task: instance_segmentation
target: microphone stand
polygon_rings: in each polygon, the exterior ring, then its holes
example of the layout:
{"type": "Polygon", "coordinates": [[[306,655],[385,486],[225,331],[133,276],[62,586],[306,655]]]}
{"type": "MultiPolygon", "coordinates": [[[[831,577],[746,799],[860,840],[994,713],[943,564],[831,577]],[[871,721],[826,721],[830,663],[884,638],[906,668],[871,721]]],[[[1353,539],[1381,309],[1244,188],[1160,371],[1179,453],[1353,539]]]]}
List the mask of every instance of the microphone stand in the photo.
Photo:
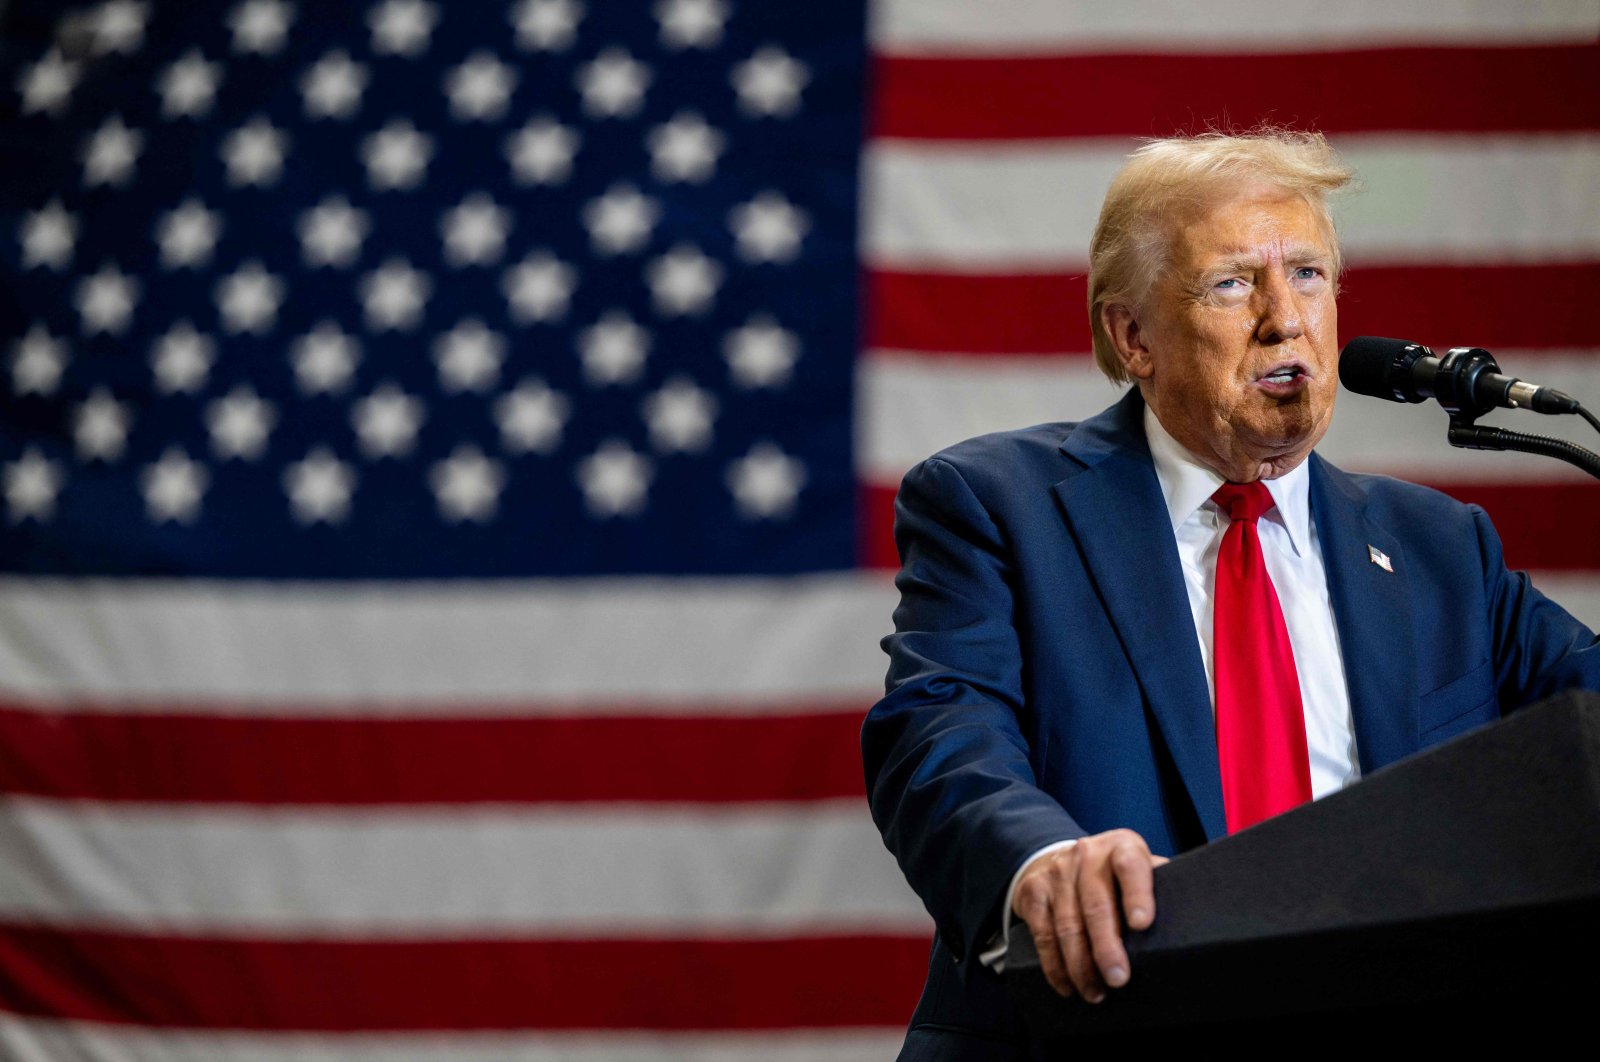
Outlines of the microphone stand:
{"type": "MultiPolygon", "coordinates": [[[[1489,352],[1480,348],[1454,348],[1441,361],[1435,383],[1437,399],[1450,415],[1447,439],[1451,446],[1482,450],[1525,452],[1564,460],[1600,480],[1600,455],[1574,443],[1557,438],[1474,424],[1476,419],[1496,407],[1496,403],[1478,390],[1477,379],[1485,373],[1499,373],[1499,368],[1489,352]]],[[[1600,427],[1593,414],[1579,406],[1578,410],[1590,423],[1600,427]]]]}
{"type": "Polygon", "coordinates": [[[1600,480],[1600,455],[1574,443],[1553,437],[1508,430],[1489,426],[1480,426],[1473,423],[1477,414],[1452,414],[1446,439],[1452,446],[1482,450],[1526,452],[1556,458],[1577,466],[1595,478],[1600,480]]]}

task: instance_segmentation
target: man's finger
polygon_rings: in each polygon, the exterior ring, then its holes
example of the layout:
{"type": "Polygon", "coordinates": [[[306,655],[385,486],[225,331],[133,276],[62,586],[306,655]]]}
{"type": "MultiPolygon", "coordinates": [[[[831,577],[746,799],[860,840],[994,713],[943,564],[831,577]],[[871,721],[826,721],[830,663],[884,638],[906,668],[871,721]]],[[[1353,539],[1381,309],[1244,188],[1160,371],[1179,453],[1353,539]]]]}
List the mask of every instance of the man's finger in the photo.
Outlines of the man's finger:
{"type": "MultiPolygon", "coordinates": [[[[1065,963],[1067,975],[1076,991],[1092,1004],[1104,998],[1105,988],[1095,964],[1082,907],[1082,897],[1078,890],[1078,875],[1065,875],[1058,883],[1052,902],[1055,935],[1065,963]]],[[[1077,868],[1080,872],[1083,865],[1080,861],[1077,868]]]]}
{"type": "MultiPolygon", "coordinates": [[[[1094,860],[1083,865],[1079,880],[1078,895],[1090,945],[1095,979],[1113,987],[1119,987],[1128,980],[1129,962],[1121,941],[1121,923],[1112,871],[1106,860],[1094,860]]],[[[1110,855],[1115,858],[1115,849],[1110,855]]]]}
{"type": "Polygon", "coordinates": [[[1155,902],[1153,890],[1153,858],[1141,842],[1130,839],[1119,844],[1112,857],[1112,866],[1122,898],[1122,908],[1128,927],[1134,930],[1147,929],[1154,922],[1155,902]]]}
{"type": "Polygon", "coordinates": [[[1057,942],[1048,889],[1042,882],[1029,881],[1019,888],[1014,908],[1015,913],[1028,925],[1040,961],[1041,971],[1058,994],[1069,998],[1073,993],[1072,984],[1067,974],[1065,962],[1057,942]]]}

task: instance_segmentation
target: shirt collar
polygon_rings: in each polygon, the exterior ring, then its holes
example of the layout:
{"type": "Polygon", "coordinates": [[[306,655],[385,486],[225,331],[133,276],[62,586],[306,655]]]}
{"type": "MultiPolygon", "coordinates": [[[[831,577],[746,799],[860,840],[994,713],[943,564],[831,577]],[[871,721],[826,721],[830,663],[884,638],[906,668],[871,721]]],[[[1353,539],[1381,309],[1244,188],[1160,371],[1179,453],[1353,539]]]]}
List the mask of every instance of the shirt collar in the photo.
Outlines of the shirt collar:
{"type": "MultiPolygon", "coordinates": [[[[1210,497],[1224,481],[1222,477],[1198,460],[1169,434],[1147,404],[1143,417],[1145,432],[1160,486],[1174,533],[1199,509],[1209,502],[1210,497]]],[[[1302,461],[1293,471],[1275,479],[1263,481],[1277,507],[1266,515],[1276,520],[1286,529],[1295,554],[1303,556],[1310,542],[1309,483],[1309,462],[1302,461]]]]}

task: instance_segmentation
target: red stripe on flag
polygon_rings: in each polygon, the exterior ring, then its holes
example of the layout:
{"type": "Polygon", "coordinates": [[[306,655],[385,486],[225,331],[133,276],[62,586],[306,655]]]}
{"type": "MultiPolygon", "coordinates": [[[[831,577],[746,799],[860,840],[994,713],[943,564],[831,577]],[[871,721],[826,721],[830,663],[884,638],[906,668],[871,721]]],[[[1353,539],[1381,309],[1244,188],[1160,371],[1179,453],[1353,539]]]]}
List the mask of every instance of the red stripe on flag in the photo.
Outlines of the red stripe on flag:
{"type": "Polygon", "coordinates": [[[1459,133],[1574,131],[1600,129],[1600,93],[1595,92],[1595,71],[1600,68],[1600,44],[1499,47],[1420,47],[1282,54],[1112,54],[968,57],[886,56],[875,62],[873,136],[910,139],[1009,140],[1109,136],[1159,136],[1221,125],[1240,129],[1265,121],[1332,132],[1419,131],[1459,133]]]}
{"type": "Polygon", "coordinates": [[[160,936],[0,925],[0,1008],[22,1014],[145,1026],[310,1031],[579,1029],[746,1030],[806,1027],[903,1026],[910,1014],[927,967],[926,938],[867,936],[754,940],[661,939],[400,941],[290,941],[160,936]]]}
{"type": "MultiPolygon", "coordinates": [[[[1548,482],[1503,484],[1483,483],[1428,484],[1462,501],[1479,504],[1487,511],[1502,539],[1507,563],[1513,569],[1564,571],[1600,571],[1600,536],[1573,533],[1574,528],[1600,527],[1600,482],[1548,482]]],[[[871,529],[872,540],[864,545],[863,563],[891,570],[899,566],[891,534],[896,486],[868,483],[862,490],[864,525],[871,529]]]]}
{"type": "Polygon", "coordinates": [[[898,485],[890,486],[863,482],[858,489],[858,509],[861,534],[859,563],[864,568],[887,571],[898,571],[900,562],[893,536],[894,506],[898,485]]]}
{"type": "Polygon", "coordinates": [[[1344,277],[1339,302],[1341,335],[1400,335],[1442,350],[1454,346],[1479,346],[1491,349],[1575,349],[1600,347],[1600,316],[1593,311],[1600,298],[1600,262],[1546,264],[1378,266],[1351,268],[1344,277]]]}
{"type": "Polygon", "coordinates": [[[938,353],[1054,354],[1091,348],[1087,309],[1087,279],[1085,273],[953,274],[874,269],[867,272],[868,348],[938,353]]]}
{"type": "Polygon", "coordinates": [[[99,800],[274,804],[404,804],[502,802],[675,802],[718,803],[856,798],[864,795],[859,755],[859,729],[864,707],[782,716],[673,718],[667,717],[409,719],[260,718],[210,714],[43,710],[0,702],[0,792],[99,800]]]}
{"type": "Polygon", "coordinates": [[[890,571],[898,570],[900,563],[897,548],[893,538],[894,506],[899,484],[892,485],[865,483],[859,489],[859,503],[864,531],[861,562],[864,567],[890,571]]]}
{"type": "Polygon", "coordinates": [[[1566,483],[1464,483],[1430,484],[1459,500],[1483,506],[1502,538],[1507,564],[1514,569],[1551,570],[1600,570],[1600,535],[1580,530],[1600,527],[1600,483],[1589,481],[1566,483]]]}
{"type": "MultiPolygon", "coordinates": [[[[1600,262],[1540,264],[1364,266],[1347,271],[1340,300],[1340,334],[1345,337],[1363,334],[1399,336],[1443,349],[1461,344],[1504,349],[1578,349],[1600,347],[1600,316],[1592,311],[1600,295],[1600,262]]],[[[875,349],[919,352],[1017,355],[1085,353],[1090,349],[1085,272],[997,274],[963,274],[876,269],[867,271],[868,346],[875,349]]]]}

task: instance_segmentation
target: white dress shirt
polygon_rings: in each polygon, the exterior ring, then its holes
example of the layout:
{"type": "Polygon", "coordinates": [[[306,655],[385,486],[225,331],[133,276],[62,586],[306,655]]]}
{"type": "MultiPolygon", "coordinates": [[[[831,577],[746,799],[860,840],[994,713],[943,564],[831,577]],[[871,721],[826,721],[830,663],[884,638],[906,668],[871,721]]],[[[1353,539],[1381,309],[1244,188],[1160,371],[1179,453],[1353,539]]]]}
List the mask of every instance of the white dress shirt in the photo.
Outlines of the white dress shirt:
{"type": "MultiPolygon", "coordinates": [[[[1348,691],[1318,534],[1309,510],[1309,462],[1304,462],[1288,474],[1264,482],[1276,506],[1256,522],[1265,563],[1282,608],[1294,656],[1304,712],[1313,800],[1334,792],[1358,778],[1359,771],[1348,691]]],[[[1213,622],[1216,562],[1222,539],[1231,522],[1210,497],[1225,480],[1181,447],[1146,406],[1143,425],[1174,534],[1213,709],[1215,705],[1213,622]]],[[[1012,915],[1011,907],[1022,871],[1037,857],[1075,844],[1069,840],[1043,847],[1026,859],[1009,884],[1003,911],[1001,936],[979,958],[987,965],[1003,971],[1004,946],[1012,915]]]]}
{"type": "MultiPolygon", "coordinates": [[[[1283,476],[1263,482],[1277,505],[1256,522],[1265,564],[1283,611],[1294,656],[1305,717],[1312,796],[1318,799],[1354,781],[1359,775],[1349,697],[1318,533],[1309,511],[1309,461],[1283,476]]],[[[1210,498],[1225,480],[1198,461],[1165,430],[1147,406],[1144,416],[1145,430],[1175,538],[1214,711],[1213,621],[1216,562],[1222,539],[1231,521],[1210,498]]]]}

